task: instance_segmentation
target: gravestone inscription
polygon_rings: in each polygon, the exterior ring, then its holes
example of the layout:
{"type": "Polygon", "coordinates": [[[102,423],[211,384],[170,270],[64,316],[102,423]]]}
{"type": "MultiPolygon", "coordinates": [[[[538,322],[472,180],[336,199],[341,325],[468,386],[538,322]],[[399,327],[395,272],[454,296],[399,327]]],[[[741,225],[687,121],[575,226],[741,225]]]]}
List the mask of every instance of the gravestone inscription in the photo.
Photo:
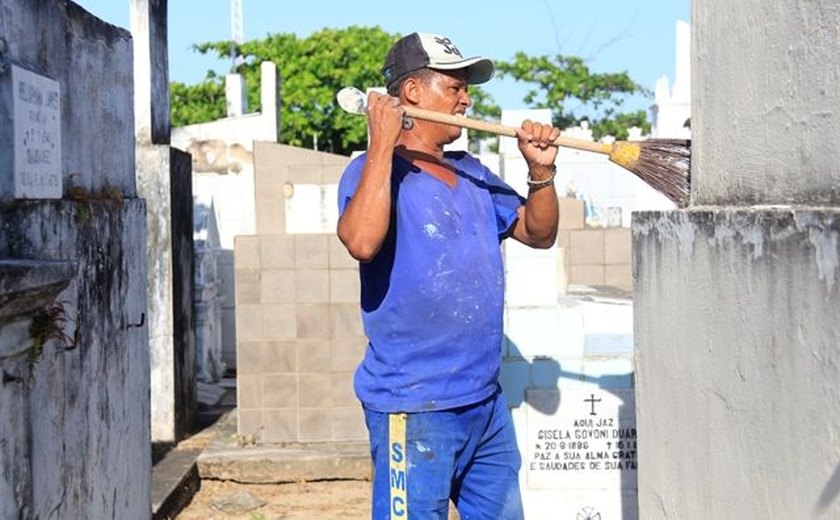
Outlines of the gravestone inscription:
{"type": "MultiPolygon", "coordinates": [[[[524,466],[529,487],[539,488],[588,489],[632,489],[636,487],[637,456],[636,451],[636,429],[632,389],[564,388],[561,392],[560,406],[554,415],[543,415],[535,405],[529,409],[527,435],[527,451],[524,466]]],[[[529,398],[539,398],[539,392],[529,398]]]]}
{"type": "Polygon", "coordinates": [[[14,179],[12,197],[17,198],[62,198],[61,170],[62,161],[61,152],[61,94],[59,82],[25,69],[16,65],[11,65],[11,83],[14,154],[13,165],[14,179]]]}

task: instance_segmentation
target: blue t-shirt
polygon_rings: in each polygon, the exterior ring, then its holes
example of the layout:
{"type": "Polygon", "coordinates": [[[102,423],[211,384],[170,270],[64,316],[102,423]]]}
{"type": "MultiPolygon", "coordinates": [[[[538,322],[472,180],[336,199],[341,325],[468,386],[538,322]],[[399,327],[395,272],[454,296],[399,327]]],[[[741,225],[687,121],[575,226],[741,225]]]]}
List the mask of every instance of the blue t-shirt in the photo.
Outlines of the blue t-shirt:
{"type": "MultiPolygon", "coordinates": [[[[360,264],[362,317],[369,343],[362,361],[356,371],[354,383],[357,396],[366,408],[381,412],[411,412],[447,409],[479,402],[497,390],[503,335],[504,272],[500,243],[517,218],[517,210],[525,201],[514,190],[468,153],[446,153],[446,159],[456,170],[456,184],[453,188],[395,154],[392,165],[392,215],[388,233],[374,261],[360,264]]],[[[343,212],[358,187],[365,158],[363,154],[348,165],[339,183],[339,214],[343,212]]]]}

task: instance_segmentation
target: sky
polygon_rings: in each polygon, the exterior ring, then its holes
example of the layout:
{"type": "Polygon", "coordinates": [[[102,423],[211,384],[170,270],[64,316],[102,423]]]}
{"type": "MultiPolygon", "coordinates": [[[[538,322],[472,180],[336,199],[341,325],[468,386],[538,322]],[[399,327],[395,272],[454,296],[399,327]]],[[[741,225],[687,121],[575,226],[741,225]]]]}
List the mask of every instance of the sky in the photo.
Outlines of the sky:
{"type": "MultiPolygon", "coordinates": [[[[378,26],[390,33],[407,34],[416,31],[442,34],[450,38],[465,55],[482,55],[495,60],[510,60],[518,50],[532,56],[564,54],[583,57],[594,72],[628,72],[633,80],[651,90],[660,76],[674,77],[675,24],[679,20],[690,21],[690,0],[601,0],[597,2],[562,0],[489,0],[477,1],[427,0],[415,3],[375,0],[352,2],[345,0],[306,0],[292,3],[279,0],[242,0],[245,40],[261,38],[272,33],[293,33],[302,38],[322,28],[340,28],[352,25],[378,26]]],[[[231,39],[230,0],[168,0],[170,80],[193,84],[201,81],[210,69],[222,74],[229,72],[230,61],[202,55],[192,50],[193,44],[231,39]]],[[[125,28],[129,27],[129,0],[74,0],[77,4],[106,21],[125,28]]],[[[527,87],[512,80],[494,79],[483,87],[504,108],[525,108],[522,99],[527,87]]],[[[637,97],[629,100],[627,108],[648,109],[653,99],[637,97]]],[[[356,85],[363,89],[374,85],[356,85]]]]}

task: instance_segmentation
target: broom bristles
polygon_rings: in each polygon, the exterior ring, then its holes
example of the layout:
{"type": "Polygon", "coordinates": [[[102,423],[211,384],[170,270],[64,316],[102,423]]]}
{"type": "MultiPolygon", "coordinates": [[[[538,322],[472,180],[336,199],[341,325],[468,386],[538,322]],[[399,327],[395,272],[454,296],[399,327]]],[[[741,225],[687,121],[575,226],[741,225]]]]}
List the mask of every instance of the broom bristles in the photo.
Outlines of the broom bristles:
{"type": "Polygon", "coordinates": [[[638,161],[630,170],[652,187],[666,196],[680,207],[685,207],[688,203],[690,180],[690,140],[684,139],[652,139],[644,141],[639,141],[640,151],[638,161]]]}

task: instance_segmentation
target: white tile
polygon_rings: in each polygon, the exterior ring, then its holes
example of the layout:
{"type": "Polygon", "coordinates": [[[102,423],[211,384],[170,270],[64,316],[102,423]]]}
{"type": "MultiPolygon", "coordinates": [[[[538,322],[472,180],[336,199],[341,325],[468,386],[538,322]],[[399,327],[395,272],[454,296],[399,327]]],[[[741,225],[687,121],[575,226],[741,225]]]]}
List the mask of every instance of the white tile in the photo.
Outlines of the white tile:
{"type": "Polygon", "coordinates": [[[506,277],[506,288],[505,301],[508,306],[514,307],[544,305],[556,305],[558,292],[557,285],[557,268],[555,256],[545,256],[543,257],[518,257],[510,259],[508,263],[506,277]]]}
{"type": "Polygon", "coordinates": [[[561,359],[582,358],[584,353],[584,332],[583,327],[584,321],[583,311],[580,306],[572,306],[560,305],[557,307],[558,339],[559,337],[557,357],[561,359]]]}
{"type": "Polygon", "coordinates": [[[593,302],[582,302],[584,314],[584,332],[587,334],[633,334],[633,307],[631,302],[623,301],[619,303],[593,302]]]}
{"type": "Polygon", "coordinates": [[[556,357],[559,353],[558,320],[556,305],[528,308],[508,308],[505,333],[511,343],[510,352],[514,353],[514,347],[521,357],[531,359],[538,356],[556,357]]]}

